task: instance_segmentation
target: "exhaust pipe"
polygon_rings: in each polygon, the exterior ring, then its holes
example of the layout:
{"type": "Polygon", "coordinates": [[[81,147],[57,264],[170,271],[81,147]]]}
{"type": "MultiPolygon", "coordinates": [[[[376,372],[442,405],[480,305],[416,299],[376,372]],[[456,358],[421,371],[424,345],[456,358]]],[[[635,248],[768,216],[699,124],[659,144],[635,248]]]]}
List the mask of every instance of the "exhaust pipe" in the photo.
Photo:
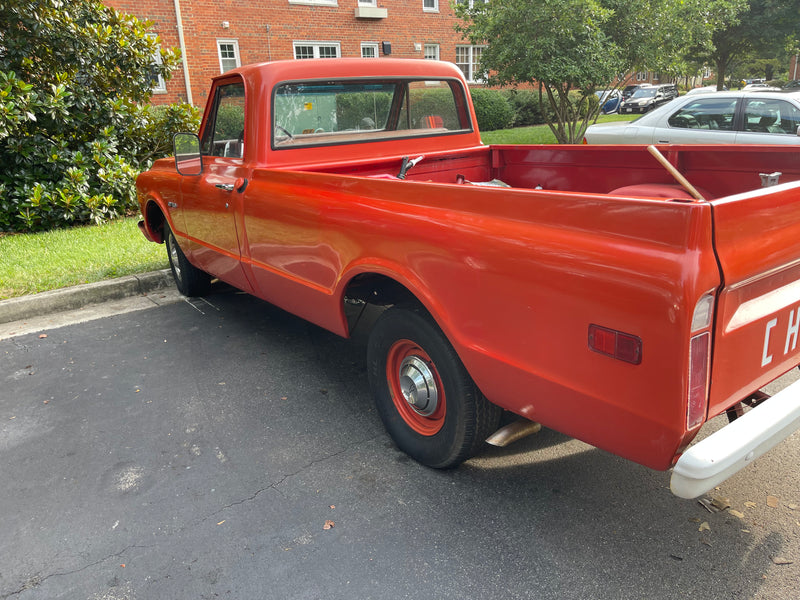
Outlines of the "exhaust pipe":
{"type": "Polygon", "coordinates": [[[485,440],[487,443],[498,447],[505,447],[512,443],[528,436],[539,432],[542,427],[540,423],[531,421],[526,419],[522,419],[506,425],[498,430],[485,440]]]}

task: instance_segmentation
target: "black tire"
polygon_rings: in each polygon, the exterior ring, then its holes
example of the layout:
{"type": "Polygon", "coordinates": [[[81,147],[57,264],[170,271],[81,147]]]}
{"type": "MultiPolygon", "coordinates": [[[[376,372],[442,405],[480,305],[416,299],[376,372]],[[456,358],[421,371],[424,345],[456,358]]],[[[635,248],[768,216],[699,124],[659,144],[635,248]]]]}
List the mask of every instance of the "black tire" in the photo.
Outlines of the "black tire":
{"type": "Polygon", "coordinates": [[[165,224],[165,232],[164,239],[171,270],[177,288],[183,295],[191,297],[206,295],[210,290],[211,276],[207,273],[192,265],[188,260],[179,246],[171,229],[165,224]]]}
{"type": "Polygon", "coordinates": [[[433,468],[453,468],[478,452],[487,437],[497,429],[502,412],[500,408],[486,400],[470,377],[452,346],[430,316],[421,308],[396,307],[387,310],[376,322],[368,341],[368,375],[377,410],[389,434],[399,448],[420,463],[433,468]]]}

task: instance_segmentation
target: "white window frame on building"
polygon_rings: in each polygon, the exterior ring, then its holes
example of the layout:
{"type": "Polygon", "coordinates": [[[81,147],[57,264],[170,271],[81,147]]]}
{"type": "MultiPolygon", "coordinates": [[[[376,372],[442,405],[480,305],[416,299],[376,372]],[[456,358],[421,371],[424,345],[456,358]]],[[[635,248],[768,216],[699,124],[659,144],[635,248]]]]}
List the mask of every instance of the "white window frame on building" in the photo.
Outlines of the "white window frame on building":
{"type": "Polygon", "coordinates": [[[474,75],[479,65],[480,55],[487,45],[456,45],[456,58],[455,63],[462,71],[468,82],[478,83],[482,81],[474,75]],[[462,60],[463,55],[459,54],[465,51],[467,52],[466,61],[462,60]]]}
{"type": "MultiPolygon", "coordinates": [[[[160,94],[167,93],[166,84],[163,77],[160,73],[155,76],[151,77],[154,84],[151,88],[154,94],[160,94]]],[[[153,61],[153,65],[161,65],[162,63],[160,48],[160,44],[154,52],[153,61]]],[[[158,34],[154,33],[147,33],[148,37],[155,40],[158,38],[158,34]]]]}
{"type": "Polygon", "coordinates": [[[648,77],[648,72],[637,72],[636,75],[636,81],[647,81],[648,77]]]}
{"type": "Polygon", "coordinates": [[[376,42],[361,42],[361,58],[379,58],[379,44],[376,42]]]}
{"type": "Polygon", "coordinates": [[[238,40],[234,39],[217,39],[217,48],[220,67],[220,73],[224,73],[234,68],[241,66],[241,62],[238,43],[238,40]],[[232,51],[233,56],[229,56],[223,55],[232,51]],[[223,46],[229,46],[230,49],[227,48],[223,49],[223,46]],[[236,64],[233,64],[229,61],[232,61],[236,64]]]}
{"type": "Polygon", "coordinates": [[[440,48],[439,44],[424,44],[424,58],[430,60],[440,60],[440,48]]]}
{"type": "Polygon", "coordinates": [[[293,41],[293,53],[295,59],[324,58],[337,58],[341,56],[341,46],[340,42],[301,41],[293,41]],[[312,49],[312,55],[298,56],[298,48],[308,48],[312,49]],[[324,48],[335,50],[335,55],[333,56],[324,55],[319,51],[324,48]]]}
{"type": "Polygon", "coordinates": [[[432,12],[439,13],[439,0],[423,0],[423,12],[432,12]]]}
{"type": "Polygon", "coordinates": [[[377,0],[358,0],[358,4],[362,6],[367,6],[376,7],[377,5],[377,0]]]}

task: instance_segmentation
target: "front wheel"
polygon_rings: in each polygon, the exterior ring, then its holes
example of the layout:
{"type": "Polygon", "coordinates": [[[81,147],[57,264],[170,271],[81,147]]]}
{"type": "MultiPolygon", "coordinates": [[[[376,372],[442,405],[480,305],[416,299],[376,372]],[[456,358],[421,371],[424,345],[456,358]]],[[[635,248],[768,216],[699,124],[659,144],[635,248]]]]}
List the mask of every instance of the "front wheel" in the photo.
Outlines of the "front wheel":
{"type": "Polygon", "coordinates": [[[179,246],[171,229],[165,223],[165,244],[171,269],[176,286],[179,292],[186,296],[201,296],[207,294],[210,289],[211,278],[209,274],[194,266],[190,263],[179,246]]]}
{"type": "Polygon", "coordinates": [[[368,373],[377,410],[389,434],[400,449],[422,464],[435,468],[453,468],[479,451],[487,437],[497,429],[502,410],[486,400],[470,377],[450,343],[429,315],[419,308],[396,308],[388,309],[378,320],[370,335],[368,346],[368,373]]]}

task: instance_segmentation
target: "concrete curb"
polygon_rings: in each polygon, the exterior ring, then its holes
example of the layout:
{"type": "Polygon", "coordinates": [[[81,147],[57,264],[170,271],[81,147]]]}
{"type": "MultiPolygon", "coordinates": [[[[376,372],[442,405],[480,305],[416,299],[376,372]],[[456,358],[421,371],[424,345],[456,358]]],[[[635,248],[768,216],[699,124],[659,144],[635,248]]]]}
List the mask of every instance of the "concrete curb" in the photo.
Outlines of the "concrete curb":
{"type": "Polygon", "coordinates": [[[7,323],[27,319],[38,316],[82,308],[87,305],[134,296],[145,295],[152,291],[175,286],[170,269],[158,271],[128,276],[120,278],[66,288],[0,301],[0,323],[7,323]]]}

